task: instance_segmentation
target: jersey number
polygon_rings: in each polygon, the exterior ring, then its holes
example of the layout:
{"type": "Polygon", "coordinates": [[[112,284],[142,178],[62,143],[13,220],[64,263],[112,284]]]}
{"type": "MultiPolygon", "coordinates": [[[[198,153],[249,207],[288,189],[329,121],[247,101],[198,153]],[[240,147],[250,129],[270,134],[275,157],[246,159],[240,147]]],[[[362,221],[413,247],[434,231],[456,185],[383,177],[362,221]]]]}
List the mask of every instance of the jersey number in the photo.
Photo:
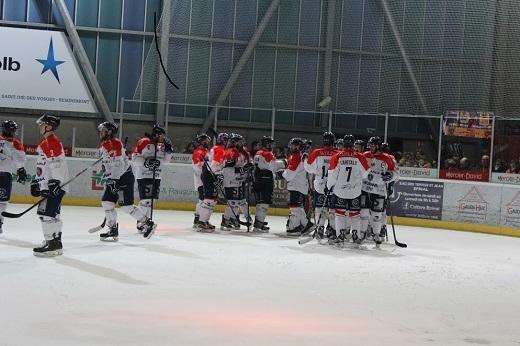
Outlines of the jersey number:
{"type": "Polygon", "coordinates": [[[322,180],[328,177],[328,170],[326,166],[322,166],[322,176],[321,178],[322,180]]]}
{"type": "Polygon", "coordinates": [[[348,173],[347,178],[347,182],[349,182],[351,177],[352,169],[352,167],[348,167],[347,165],[346,170],[348,173]]]}

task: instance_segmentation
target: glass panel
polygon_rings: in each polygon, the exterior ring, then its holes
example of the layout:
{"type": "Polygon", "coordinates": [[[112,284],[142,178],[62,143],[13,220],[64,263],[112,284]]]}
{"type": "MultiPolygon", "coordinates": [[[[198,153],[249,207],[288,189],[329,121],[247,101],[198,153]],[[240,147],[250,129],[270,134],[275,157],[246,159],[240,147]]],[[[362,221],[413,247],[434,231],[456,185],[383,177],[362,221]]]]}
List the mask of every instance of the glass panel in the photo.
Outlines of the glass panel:
{"type": "Polygon", "coordinates": [[[121,29],[122,4],[122,0],[101,0],[100,7],[100,27],[104,28],[121,29]]]}
{"type": "MultiPolygon", "coordinates": [[[[59,25],[64,26],[64,23],[57,7],[54,3],[52,9],[52,23],[55,24],[59,25]]],[[[64,0],[65,4],[67,8],[72,19],[74,20],[75,16],[75,0],[64,0]]]]}
{"type": "Polygon", "coordinates": [[[118,81],[119,63],[119,35],[111,34],[105,34],[101,33],[99,36],[98,67],[96,74],[98,80],[112,112],[116,110],[118,81]]]}
{"type": "Polygon", "coordinates": [[[99,0],[77,0],[76,26],[80,26],[97,27],[98,19],[98,12],[99,0]]]}
{"type": "MultiPolygon", "coordinates": [[[[203,42],[191,42],[189,50],[189,61],[187,97],[185,101],[189,104],[206,105],[208,101],[208,86],[210,55],[210,44],[203,42]]],[[[192,107],[186,115],[191,117],[204,118],[207,116],[207,107],[192,107]]]]}
{"type": "Polygon", "coordinates": [[[132,99],[135,93],[139,81],[141,70],[142,59],[143,41],[142,37],[133,35],[123,35],[121,54],[121,71],[125,72],[121,74],[120,81],[120,95],[118,96],[128,99],[132,99]]]}
{"type": "Polygon", "coordinates": [[[124,5],[123,28],[125,30],[130,30],[143,31],[144,27],[145,2],[141,0],[125,0],[124,5]]]}
{"type": "Polygon", "coordinates": [[[520,120],[506,119],[500,119],[496,122],[493,156],[493,165],[492,182],[520,185],[520,120]]]}
{"type": "Polygon", "coordinates": [[[51,0],[29,0],[28,7],[28,12],[29,12],[28,16],[30,22],[44,23],[50,23],[51,19],[51,0]]]}
{"type": "Polygon", "coordinates": [[[26,17],[27,5],[25,0],[5,0],[4,7],[4,19],[7,20],[17,21],[21,21],[26,22],[26,17]]]}

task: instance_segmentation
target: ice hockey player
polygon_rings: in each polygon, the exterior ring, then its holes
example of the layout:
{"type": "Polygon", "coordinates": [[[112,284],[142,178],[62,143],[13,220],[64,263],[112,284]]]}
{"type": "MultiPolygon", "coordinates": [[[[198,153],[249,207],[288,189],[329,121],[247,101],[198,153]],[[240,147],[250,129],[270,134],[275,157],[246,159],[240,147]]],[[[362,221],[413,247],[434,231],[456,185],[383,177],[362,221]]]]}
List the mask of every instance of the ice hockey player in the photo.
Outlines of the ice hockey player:
{"type": "Polygon", "coordinates": [[[203,183],[201,179],[202,170],[205,163],[207,159],[208,152],[211,139],[207,134],[204,133],[197,136],[196,140],[197,142],[197,146],[192,154],[192,163],[195,189],[197,190],[198,194],[198,201],[196,206],[195,215],[193,223],[193,228],[198,229],[199,225],[200,209],[204,201],[204,192],[203,183]]]}
{"type": "Polygon", "coordinates": [[[66,193],[67,187],[62,188],[61,184],[65,183],[68,179],[68,170],[63,147],[60,138],[54,133],[60,124],[60,118],[50,114],[43,114],[36,122],[42,137],[37,147],[36,175],[31,185],[31,195],[35,197],[42,197],[43,201],[39,204],[37,212],[41,221],[44,238],[44,243],[39,247],[33,249],[33,255],[41,257],[51,257],[63,254],[63,247],[61,239],[62,233],[62,222],[60,218],[60,214],[62,198],[66,193]]]}
{"type": "Polygon", "coordinates": [[[298,236],[304,233],[309,233],[315,225],[308,219],[304,209],[304,200],[309,188],[307,176],[302,158],[302,149],[304,144],[301,138],[292,138],[289,143],[290,155],[288,159],[287,167],[283,172],[282,177],[288,182],[287,187],[289,194],[289,218],[287,222],[287,235],[292,236],[298,236]]]}
{"type": "Polygon", "coordinates": [[[365,142],[362,140],[359,139],[355,141],[354,145],[354,149],[356,152],[363,153],[366,151],[365,146],[365,142]]]}
{"type": "Polygon", "coordinates": [[[241,136],[233,133],[229,137],[226,148],[224,158],[225,163],[223,171],[224,182],[223,183],[225,195],[227,202],[221,224],[221,230],[227,231],[239,228],[238,219],[241,204],[246,203],[243,185],[244,180],[248,174],[252,171],[253,166],[245,160],[245,156],[240,153],[242,149],[240,144],[241,136]]]}
{"type": "Polygon", "coordinates": [[[343,138],[340,138],[336,140],[335,144],[335,148],[339,150],[342,150],[343,148],[343,142],[344,144],[343,138]]]}
{"type": "MultiPolygon", "coordinates": [[[[395,182],[399,179],[395,179],[397,180],[391,182],[387,184],[387,197],[385,200],[385,208],[383,214],[381,230],[381,240],[386,239],[387,235],[387,212],[388,206],[390,202],[390,199],[393,195],[394,190],[394,186],[395,182]]],[[[392,159],[393,160],[397,170],[398,170],[397,162],[394,156],[390,154],[390,147],[388,142],[383,142],[381,146],[381,151],[389,155],[392,159]]]]}
{"type": "Polygon", "coordinates": [[[323,135],[323,147],[314,149],[304,160],[304,167],[307,172],[314,175],[314,180],[313,184],[314,188],[314,214],[318,224],[316,225],[317,229],[316,238],[320,239],[324,237],[325,222],[329,219],[329,224],[327,228],[327,234],[335,234],[335,220],[333,212],[334,206],[331,204],[332,198],[330,198],[329,191],[327,187],[327,179],[330,161],[331,157],[338,152],[334,147],[336,140],[335,135],[331,132],[325,132],[323,135]]]}
{"type": "Polygon", "coordinates": [[[23,143],[15,137],[18,126],[13,120],[6,120],[2,122],[0,139],[0,234],[3,233],[3,218],[1,214],[6,208],[11,196],[12,186],[12,172],[16,169],[16,182],[25,184],[27,178],[27,174],[24,166],[26,158],[23,143]]]}
{"type": "Polygon", "coordinates": [[[272,201],[274,186],[274,179],[277,169],[277,161],[272,151],[272,146],[274,142],[273,138],[269,136],[263,136],[260,142],[261,147],[256,153],[254,157],[254,163],[255,167],[254,174],[254,189],[256,201],[256,213],[253,228],[254,232],[266,233],[270,231],[265,221],[268,209],[272,201]]]}
{"type": "MultiPolygon", "coordinates": [[[[145,133],[145,136],[138,141],[132,155],[132,163],[137,181],[140,200],[139,206],[142,210],[146,210],[146,216],[150,219],[151,213],[152,199],[158,199],[160,190],[162,165],[170,162],[173,154],[173,146],[171,140],[166,137],[166,131],[162,126],[155,124],[152,129],[151,134],[145,133]]],[[[137,229],[142,232],[145,237],[149,238],[156,228],[150,231],[142,222],[138,222],[137,229]]]]}
{"type": "Polygon", "coordinates": [[[343,142],[344,144],[343,150],[337,153],[331,158],[328,177],[326,182],[328,190],[333,190],[335,197],[335,206],[336,234],[332,235],[328,240],[335,240],[338,242],[343,242],[351,237],[355,242],[359,239],[358,235],[361,227],[360,215],[361,199],[361,190],[363,179],[367,177],[369,169],[369,165],[364,155],[353,150],[355,139],[353,135],[346,135],[343,142]]]}
{"type": "Polygon", "coordinates": [[[216,145],[211,148],[208,159],[202,166],[201,179],[203,184],[204,200],[199,209],[199,221],[197,230],[203,232],[213,232],[216,228],[209,221],[215,206],[217,204],[218,194],[217,188],[222,189],[223,180],[222,171],[224,164],[225,145],[226,145],[229,138],[228,133],[218,133],[216,140],[216,145]]]}
{"type": "Polygon", "coordinates": [[[105,187],[101,202],[105,215],[108,231],[100,234],[100,240],[107,241],[118,241],[118,232],[117,213],[115,207],[117,202],[123,211],[130,215],[143,225],[144,234],[147,239],[153,234],[156,226],[154,222],[148,219],[146,209],[134,205],[134,185],[135,179],[123,144],[117,136],[118,128],[116,124],[112,122],[104,122],[98,125],[98,130],[100,141],[100,154],[102,158],[102,168],[103,176],[106,180],[105,187]]]}
{"type": "MultiPolygon", "coordinates": [[[[394,160],[387,154],[381,151],[382,142],[380,137],[371,137],[368,142],[369,151],[364,154],[368,161],[371,168],[366,180],[363,181],[363,191],[367,191],[370,207],[370,222],[372,229],[375,245],[381,245],[381,230],[383,214],[385,206],[385,200],[387,197],[387,185],[395,181],[399,178],[398,170],[394,160]]],[[[363,233],[359,239],[363,239],[363,233]]]]}

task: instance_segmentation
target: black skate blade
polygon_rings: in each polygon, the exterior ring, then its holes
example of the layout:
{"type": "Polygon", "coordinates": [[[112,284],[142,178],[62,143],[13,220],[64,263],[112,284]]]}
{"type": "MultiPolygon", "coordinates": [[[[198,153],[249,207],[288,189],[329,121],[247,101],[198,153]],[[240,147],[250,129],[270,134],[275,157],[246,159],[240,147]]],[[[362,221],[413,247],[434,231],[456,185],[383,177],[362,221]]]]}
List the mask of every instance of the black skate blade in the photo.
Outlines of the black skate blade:
{"type": "Polygon", "coordinates": [[[44,252],[34,252],[33,250],[33,255],[37,257],[43,257],[41,258],[48,257],[55,257],[63,254],[63,250],[61,249],[57,250],[44,252]]]}

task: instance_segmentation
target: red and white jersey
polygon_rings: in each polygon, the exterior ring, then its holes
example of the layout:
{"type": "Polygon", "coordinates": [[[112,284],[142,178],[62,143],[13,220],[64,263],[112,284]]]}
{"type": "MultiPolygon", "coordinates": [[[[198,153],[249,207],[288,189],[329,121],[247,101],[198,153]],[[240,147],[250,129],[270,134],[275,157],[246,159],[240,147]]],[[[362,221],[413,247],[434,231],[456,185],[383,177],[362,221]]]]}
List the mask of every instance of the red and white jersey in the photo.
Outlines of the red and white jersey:
{"type": "Polygon", "coordinates": [[[317,148],[312,151],[304,162],[304,166],[306,171],[311,174],[315,175],[313,184],[316,192],[323,194],[327,182],[327,178],[331,157],[339,151],[337,149],[330,147],[325,147],[323,148],[317,148]]]}
{"type": "Polygon", "coordinates": [[[224,162],[225,150],[224,145],[220,144],[216,144],[218,145],[213,146],[209,152],[209,161],[211,170],[216,174],[221,174],[224,166],[224,162]]]}
{"type": "Polygon", "coordinates": [[[272,151],[263,148],[259,150],[255,153],[254,159],[254,163],[257,169],[261,171],[265,171],[267,170],[271,171],[274,175],[276,172],[277,167],[276,163],[276,159],[272,151]]]}
{"type": "Polygon", "coordinates": [[[229,148],[225,150],[224,161],[227,166],[229,166],[231,162],[235,166],[228,167],[223,168],[224,182],[224,187],[241,187],[245,177],[239,172],[240,168],[244,166],[247,162],[244,155],[236,148],[229,148]]]}
{"type": "Polygon", "coordinates": [[[153,167],[147,164],[147,159],[151,159],[155,158],[160,161],[161,165],[155,169],[155,179],[161,179],[161,167],[162,165],[171,161],[172,153],[166,153],[164,143],[160,142],[156,143],[157,149],[155,149],[155,146],[152,140],[148,137],[142,137],[137,143],[132,155],[132,161],[133,169],[136,179],[153,179],[153,167]]]}
{"type": "MultiPolygon", "coordinates": [[[[37,147],[36,151],[38,155],[36,162],[36,175],[35,180],[39,182],[40,190],[48,190],[48,181],[52,179],[59,180],[61,184],[65,183],[69,178],[68,169],[64,150],[60,138],[54,133],[50,133],[41,139],[37,147]]],[[[63,189],[68,192],[68,185],[63,189]]]]}
{"type": "Polygon", "coordinates": [[[102,165],[103,177],[107,179],[119,179],[128,169],[130,165],[126,153],[126,151],[120,139],[116,137],[114,137],[107,140],[102,141],[99,148],[100,154],[102,157],[102,165]]]}
{"type": "Polygon", "coordinates": [[[208,149],[203,146],[199,145],[195,149],[192,154],[192,163],[194,179],[194,185],[196,190],[203,185],[201,178],[202,170],[205,160],[207,160],[208,149]]]}
{"type": "Polygon", "coordinates": [[[361,195],[363,179],[367,177],[369,169],[370,168],[367,160],[363,154],[356,152],[352,149],[345,149],[347,150],[340,151],[331,158],[327,182],[327,186],[329,189],[334,187],[333,193],[337,196],[344,199],[354,199],[361,195]]]}
{"type": "Polygon", "coordinates": [[[287,189],[293,191],[297,191],[305,195],[309,192],[309,186],[307,176],[307,172],[305,171],[304,164],[302,161],[302,155],[299,150],[291,155],[288,159],[288,166],[283,173],[283,178],[288,181],[287,189]]]}
{"type": "Polygon", "coordinates": [[[376,155],[372,154],[369,150],[363,154],[367,159],[370,166],[370,171],[367,177],[367,179],[363,180],[363,184],[362,191],[387,197],[387,184],[399,179],[399,172],[396,164],[395,163],[395,159],[392,159],[391,155],[384,153],[380,153],[376,155]],[[391,180],[384,182],[381,175],[389,171],[392,175],[391,180]]]}
{"type": "Polygon", "coordinates": [[[0,135],[0,172],[12,173],[12,171],[24,167],[26,156],[23,145],[19,139],[15,138],[4,137],[0,135]]]}

